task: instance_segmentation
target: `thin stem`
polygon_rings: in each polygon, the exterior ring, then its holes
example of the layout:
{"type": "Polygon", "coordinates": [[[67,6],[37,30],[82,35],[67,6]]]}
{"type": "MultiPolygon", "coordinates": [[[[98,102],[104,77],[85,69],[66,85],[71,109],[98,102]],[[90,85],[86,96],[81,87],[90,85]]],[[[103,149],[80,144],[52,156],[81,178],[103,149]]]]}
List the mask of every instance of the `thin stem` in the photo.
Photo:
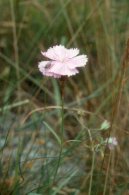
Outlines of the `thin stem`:
{"type": "Polygon", "coordinates": [[[92,184],[93,178],[94,167],[95,161],[95,149],[92,149],[93,155],[92,156],[92,160],[91,173],[90,181],[89,188],[88,195],[91,195],[92,184]]]}
{"type": "Polygon", "coordinates": [[[59,167],[61,162],[61,158],[63,150],[64,136],[64,101],[62,93],[61,96],[61,142],[59,156],[56,169],[54,177],[54,180],[52,181],[55,181],[59,167]]]}
{"type": "Polygon", "coordinates": [[[15,59],[16,71],[17,79],[19,79],[19,75],[20,77],[19,72],[19,54],[18,43],[17,36],[16,23],[16,19],[14,5],[14,1],[12,0],[10,0],[11,12],[12,19],[13,23],[13,29],[12,27],[13,32],[13,36],[14,46],[14,51],[15,59]]]}
{"type": "Polygon", "coordinates": [[[61,145],[63,145],[64,139],[64,99],[62,95],[61,100],[61,108],[62,106],[61,113],[61,120],[62,118],[61,123],[61,145]]]}
{"type": "Polygon", "coordinates": [[[107,187],[107,183],[108,179],[110,166],[111,158],[111,151],[110,151],[108,163],[107,171],[106,172],[106,176],[105,180],[104,187],[103,195],[105,195],[107,187]]]}
{"type": "MultiPolygon", "coordinates": [[[[14,52],[15,62],[16,74],[16,78],[18,82],[17,83],[18,95],[17,93],[18,97],[19,102],[21,100],[20,91],[20,87],[21,89],[19,82],[20,77],[19,62],[19,51],[18,44],[17,31],[16,20],[15,9],[14,0],[10,0],[11,15],[13,24],[12,30],[13,32],[13,38],[14,52]]],[[[20,112],[20,107],[19,110],[20,112]]]]}
{"type": "MultiPolygon", "coordinates": [[[[91,144],[92,159],[92,163],[91,167],[90,178],[89,188],[88,195],[92,194],[91,193],[92,187],[93,176],[95,161],[95,148],[93,142],[92,136],[90,131],[87,127],[87,130],[91,144]]],[[[88,177],[85,177],[84,181],[81,187],[82,191],[86,183],[88,177]]]]}

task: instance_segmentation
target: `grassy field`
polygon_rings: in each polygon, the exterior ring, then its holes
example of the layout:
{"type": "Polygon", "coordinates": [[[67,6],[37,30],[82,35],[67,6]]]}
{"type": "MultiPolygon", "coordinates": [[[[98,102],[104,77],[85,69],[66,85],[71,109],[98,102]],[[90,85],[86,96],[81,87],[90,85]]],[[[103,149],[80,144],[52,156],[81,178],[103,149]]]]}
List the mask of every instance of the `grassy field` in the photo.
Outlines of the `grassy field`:
{"type": "Polygon", "coordinates": [[[61,0],[0,0],[0,195],[129,195],[129,154],[128,150],[129,144],[129,84],[128,80],[129,66],[129,2],[126,0],[61,0]],[[38,69],[38,62],[44,59],[41,54],[41,51],[46,51],[49,47],[60,44],[64,45],[68,48],[79,48],[81,54],[86,54],[88,57],[88,63],[85,68],[80,69],[80,73],[73,77],[69,77],[65,86],[64,95],[64,110],[62,114],[61,103],[60,88],[58,79],[51,78],[42,76],[38,69]],[[110,149],[106,139],[115,137],[117,141],[117,145],[110,149]],[[64,132],[62,138],[61,128],[64,132]]]}

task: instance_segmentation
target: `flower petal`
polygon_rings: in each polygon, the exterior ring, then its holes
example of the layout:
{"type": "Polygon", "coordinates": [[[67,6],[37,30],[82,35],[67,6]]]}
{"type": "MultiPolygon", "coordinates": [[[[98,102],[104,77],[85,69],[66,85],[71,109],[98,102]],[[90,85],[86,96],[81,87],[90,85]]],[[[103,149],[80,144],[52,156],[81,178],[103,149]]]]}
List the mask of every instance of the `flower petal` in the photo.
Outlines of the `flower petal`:
{"type": "Polygon", "coordinates": [[[51,62],[49,61],[41,61],[40,63],[39,61],[38,67],[40,71],[49,65],[51,65],[51,62]]]}
{"type": "Polygon", "coordinates": [[[79,49],[75,48],[70,48],[72,49],[67,49],[67,53],[66,51],[67,55],[67,59],[68,58],[70,59],[78,55],[79,53],[79,49]]]}
{"type": "Polygon", "coordinates": [[[52,77],[56,78],[60,78],[62,76],[57,74],[47,71],[49,70],[45,70],[43,73],[43,75],[52,77]]]}
{"type": "Polygon", "coordinates": [[[69,66],[72,70],[72,68],[81,67],[85,66],[88,60],[87,56],[85,55],[81,55],[74,57],[66,62],[67,66],[69,66]]]}
{"type": "Polygon", "coordinates": [[[39,63],[38,66],[39,69],[42,74],[46,76],[50,76],[56,78],[60,78],[61,76],[52,72],[49,72],[51,66],[51,62],[49,61],[43,61],[39,63]]]}
{"type": "Polygon", "coordinates": [[[67,75],[65,76],[70,76],[74,75],[78,73],[78,70],[76,68],[70,69],[65,63],[57,62],[52,62],[52,65],[50,69],[49,68],[49,72],[54,72],[52,73],[58,74],[63,76],[67,75]]]}
{"type": "Polygon", "coordinates": [[[47,52],[41,52],[43,56],[44,56],[52,60],[59,60],[57,61],[62,60],[65,58],[66,58],[66,53],[67,49],[63,46],[62,45],[58,45],[56,46],[55,46],[51,48],[48,49],[47,52]]]}

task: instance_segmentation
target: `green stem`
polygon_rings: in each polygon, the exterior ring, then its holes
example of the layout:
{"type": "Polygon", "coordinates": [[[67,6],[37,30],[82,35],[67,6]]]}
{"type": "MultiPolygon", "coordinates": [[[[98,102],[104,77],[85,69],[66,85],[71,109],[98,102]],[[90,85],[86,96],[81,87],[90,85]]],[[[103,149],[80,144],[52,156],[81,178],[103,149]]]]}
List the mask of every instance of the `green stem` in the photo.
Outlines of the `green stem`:
{"type": "Polygon", "coordinates": [[[95,161],[95,149],[92,149],[93,152],[92,159],[91,174],[89,188],[89,190],[88,195],[91,195],[92,184],[93,178],[94,167],[95,161]]]}
{"type": "Polygon", "coordinates": [[[107,171],[106,172],[106,176],[104,184],[104,188],[103,195],[107,194],[106,193],[107,185],[109,174],[110,165],[111,159],[111,151],[110,151],[108,163],[107,171]]]}
{"type": "Polygon", "coordinates": [[[61,142],[59,156],[56,169],[54,177],[54,180],[52,181],[55,181],[59,167],[61,162],[61,158],[63,150],[64,135],[64,102],[63,95],[61,95],[61,142]]]}

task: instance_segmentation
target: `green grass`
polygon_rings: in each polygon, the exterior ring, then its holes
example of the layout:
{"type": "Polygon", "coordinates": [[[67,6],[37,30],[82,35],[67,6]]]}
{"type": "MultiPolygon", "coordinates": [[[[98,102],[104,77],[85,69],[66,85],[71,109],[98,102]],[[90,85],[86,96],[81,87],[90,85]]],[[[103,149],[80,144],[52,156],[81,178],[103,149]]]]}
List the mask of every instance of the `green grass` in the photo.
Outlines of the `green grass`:
{"type": "Polygon", "coordinates": [[[62,0],[52,1],[34,0],[30,1],[25,0],[21,1],[17,0],[1,0],[0,3],[0,92],[0,195],[54,195],[58,194],[75,195],[82,195],[86,194],[91,195],[112,195],[121,195],[129,193],[129,179],[128,172],[129,168],[128,145],[129,141],[128,136],[128,128],[129,124],[128,113],[129,98],[128,79],[128,47],[126,48],[128,38],[129,27],[128,23],[129,13],[129,2],[125,0],[118,1],[114,0],[97,1],[93,0],[62,0]],[[87,54],[89,61],[86,68],[81,69],[78,75],[68,79],[65,87],[64,106],[64,139],[63,148],[59,159],[61,138],[61,134],[60,130],[61,126],[61,101],[59,85],[58,81],[51,78],[42,77],[37,67],[38,62],[42,60],[41,50],[44,51],[55,44],[62,44],[69,48],[76,47],[80,49],[81,53],[87,54]],[[104,140],[110,136],[115,136],[120,144],[111,152],[104,144],[104,140]],[[110,129],[101,129],[102,124],[106,120],[110,122],[110,129]],[[59,167],[54,180],[54,175],[59,162],[59,167]]]}

